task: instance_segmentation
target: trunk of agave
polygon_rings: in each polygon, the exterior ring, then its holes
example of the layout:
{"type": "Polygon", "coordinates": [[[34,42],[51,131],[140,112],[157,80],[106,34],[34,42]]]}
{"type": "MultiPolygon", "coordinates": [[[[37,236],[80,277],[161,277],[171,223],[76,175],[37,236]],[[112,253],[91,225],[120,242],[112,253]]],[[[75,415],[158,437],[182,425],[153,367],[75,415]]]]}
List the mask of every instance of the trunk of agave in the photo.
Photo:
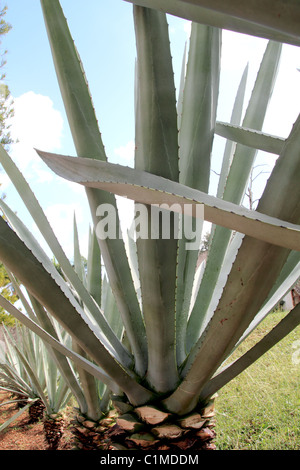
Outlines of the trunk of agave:
{"type": "Polygon", "coordinates": [[[35,423],[39,421],[43,418],[45,406],[41,400],[37,400],[30,406],[28,411],[29,415],[29,424],[31,424],[35,423]]]}
{"type": "Polygon", "coordinates": [[[57,450],[63,433],[63,417],[59,414],[54,414],[45,416],[43,424],[45,436],[46,441],[48,446],[48,450],[57,450]]]}
{"type": "Polygon", "coordinates": [[[207,403],[205,407],[197,408],[191,413],[185,416],[180,416],[169,413],[155,406],[143,406],[135,408],[128,403],[121,401],[116,398],[114,404],[119,413],[116,423],[107,433],[109,441],[109,448],[112,450],[120,450],[181,451],[216,450],[214,442],[216,435],[214,430],[215,424],[214,399],[207,403]]]}
{"type": "Polygon", "coordinates": [[[79,413],[74,417],[72,424],[72,431],[74,438],[74,448],[80,450],[110,450],[110,441],[107,434],[111,427],[115,425],[116,419],[115,412],[111,410],[107,415],[98,420],[93,420],[79,413]]]}

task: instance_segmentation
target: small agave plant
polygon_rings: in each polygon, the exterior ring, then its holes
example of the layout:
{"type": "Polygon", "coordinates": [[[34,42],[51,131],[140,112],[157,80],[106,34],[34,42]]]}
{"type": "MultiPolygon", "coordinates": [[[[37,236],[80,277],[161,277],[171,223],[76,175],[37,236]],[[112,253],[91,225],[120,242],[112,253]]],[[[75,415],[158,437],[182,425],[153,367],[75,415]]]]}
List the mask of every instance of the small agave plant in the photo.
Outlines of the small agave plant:
{"type": "MultiPolygon", "coordinates": [[[[63,432],[63,411],[71,396],[77,402],[71,428],[74,436],[73,444],[75,449],[92,450],[104,445],[103,434],[114,420],[109,414],[115,415],[111,409],[111,390],[91,372],[84,362],[85,352],[70,336],[53,317],[49,316],[42,304],[22,285],[6,266],[6,271],[26,316],[16,309],[12,310],[7,303],[5,308],[22,321],[28,328],[20,329],[19,340],[15,340],[7,330],[6,337],[6,349],[2,354],[5,360],[0,366],[0,387],[21,397],[17,402],[29,402],[21,409],[20,414],[29,408],[30,423],[43,418],[46,440],[51,450],[56,450],[63,432]],[[71,359],[79,353],[81,360],[75,362],[75,367],[71,365],[67,357],[72,347],[71,359]],[[46,331],[52,335],[46,339],[44,346],[40,337],[46,331]],[[44,329],[39,331],[35,328],[37,324],[44,329]],[[20,347],[24,353],[19,353],[20,347]],[[30,328],[37,333],[31,332],[30,328]]],[[[106,277],[101,272],[102,268],[99,247],[94,234],[90,232],[88,259],[84,260],[80,252],[76,219],[74,216],[74,263],[72,268],[102,307],[108,322],[117,336],[121,338],[123,331],[123,325],[117,312],[115,300],[106,277]]],[[[31,246],[37,246],[37,242],[15,213],[1,200],[1,209],[9,218],[9,223],[24,237],[28,237],[31,246]]],[[[60,273],[61,281],[66,282],[66,288],[71,288],[58,263],[52,261],[41,251],[43,258],[50,264],[52,273],[60,273]]],[[[13,167],[12,177],[19,184],[27,184],[18,169],[13,167]]],[[[3,429],[11,423],[7,422],[3,425],[3,429]]],[[[81,299],[73,292],[79,303],[81,299]]],[[[28,186],[31,198],[35,199],[28,186]]]]}
{"type": "MultiPolygon", "coordinates": [[[[37,151],[46,164],[61,177],[85,186],[94,226],[92,246],[101,253],[114,302],[114,314],[122,323],[122,335],[115,330],[99,298],[101,280],[98,257],[91,256],[93,267],[88,283],[67,259],[37,201],[4,149],[0,149],[1,163],[22,197],[63,272],[63,278],[23,225],[7,214],[10,225],[0,218],[0,258],[17,279],[43,307],[49,317],[54,317],[72,337],[75,346],[67,347],[52,334],[47,325],[27,318],[1,297],[0,305],[35,331],[55,349],[64,354],[87,373],[106,385],[119,416],[107,435],[113,449],[214,449],[214,400],[216,393],[298,325],[300,321],[300,305],[296,306],[279,324],[252,348],[233,363],[227,362],[235,349],[281,299],[299,277],[300,255],[299,159],[300,121],[298,117],[287,139],[266,135],[262,129],[279,64],[282,41],[298,44],[298,36],[288,29],[286,22],[279,28],[259,2],[251,18],[240,12],[240,18],[225,1],[223,10],[214,2],[186,1],[138,1],[133,7],[137,52],[135,107],[136,121],[135,168],[128,168],[108,162],[83,69],[58,0],[41,0],[42,7],[56,71],[77,154],[76,158],[37,151]],[[234,30],[263,36],[269,39],[246,112],[242,113],[246,74],[242,77],[230,123],[216,122],[219,87],[222,27],[226,26],[234,30]],[[132,238],[108,237],[101,230],[105,221],[99,210],[102,206],[115,208],[117,234],[120,224],[114,195],[124,196],[135,201],[140,224],[153,229],[156,235],[132,238]],[[186,70],[184,65],[179,96],[176,100],[166,12],[193,19],[186,70]],[[275,154],[278,158],[255,211],[242,207],[244,196],[258,149],[275,154]],[[185,232],[178,237],[178,221],[193,218],[197,233],[201,232],[204,217],[212,226],[206,262],[198,268],[199,248],[187,249],[189,238],[185,232]],[[212,147],[215,133],[228,138],[216,197],[209,194],[212,147]],[[169,236],[165,237],[160,225],[154,225],[158,211],[168,222],[169,236]]],[[[89,404],[94,407],[98,397],[90,395],[89,404]]]]}
{"type": "Polygon", "coordinates": [[[47,445],[49,450],[57,450],[63,431],[63,417],[61,413],[70,399],[72,394],[68,385],[61,375],[47,344],[42,341],[39,336],[26,327],[22,325],[17,327],[14,336],[6,329],[4,333],[6,348],[4,359],[0,364],[0,388],[12,394],[11,403],[15,402],[21,410],[0,427],[1,432],[12,422],[28,409],[29,419],[27,423],[31,424],[42,420],[47,445]]]}

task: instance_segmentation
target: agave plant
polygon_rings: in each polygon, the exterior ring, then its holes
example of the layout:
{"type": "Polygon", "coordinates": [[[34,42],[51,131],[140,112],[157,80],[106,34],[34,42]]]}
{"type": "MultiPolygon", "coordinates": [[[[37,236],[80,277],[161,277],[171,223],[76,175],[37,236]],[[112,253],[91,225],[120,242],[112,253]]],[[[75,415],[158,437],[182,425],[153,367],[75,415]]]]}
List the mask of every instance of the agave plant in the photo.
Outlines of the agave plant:
{"type": "Polygon", "coordinates": [[[122,322],[122,335],[113,328],[103,310],[99,296],[101,279],[98,268],[93,269],[93,282],[85,283],[80,266],[74,269],[63,252],[36,199],[4,150],[0,149],[1,164],[10,176],[63,271],[67,283],[20,223],[10,226],[0,219],[0,257],[14,275],[71,336],[78,349],[67,348],[48,331],[1,298],[1,305],[39,334],[47,342],[106,385],[113,395],[113,402],[120,414],[109,435],[116,448],[187,449],[214,448],[213,437],[214,396],[226,383],[244,370],[300,323],[298,305],[254,347],[232,364],[225,362],[240,343],[270,311],[292,286],[299,275],[300,258],[299,161],[300,120],[296,121],[287,139],[266,135],[262,129],[279,64],[282,41],[298,44],[298,35],[285,23],[281,30],[260,5],[248,16],[239,16],[227,3],[188,1],[137,1],[133,8],[137,50],[135,107],[136,119],[135,168],[128,168],[108,162],[82,65],[58,0],[40,0],[58,79],[77,153],[76,157],[50,154],[39,150],[38,154],[57,175],[85,187],[94,226],[93,247],[99,246],[118,315],[122,322]],[[242,113],[246,71],[241,80],[230,123],[216,122],[219,86],[222,27],[263,36],[269,39],[246,112],[242,113]],[[186,71],[184,62],[180,94],[176,99],[166,12],[193,19],[186,71]],[[255,211],[243,207],[244,195],[258,149],[277,155],[276,163],[255,211]],[[115,195],[124,196],[134,201],[139,224],[154,230],[125,241],[119,234],[120,224],[115,195]],[[212,147],[215,133],[227,138],[217,196],[209,195],[212,147]],[[198,267],[199,245],[190,249],[190,233],[200,234],[204,219],[212,224],[207,260],[198,267]],[[110,237],[105,233],[103,207],[110,208],[114,214],[116,236],[110,237]],[[180,232],[180,222],[191,223],[191,216],[197,231],[180,232]],[[159,213],[165,225],[157,224],[159,213]],[[170,233],[165,237],[162,229],[167,227],[170,233]]]}
{"type": "MultiPolygon", "coordinates": [[[[0,364],[0,388],[17,396],[17,404],[20,400],[24,403],[28,402],[19,412],[24,412],[28,408],[30,424],[42,420],[45,434],[45,438],[49,449],[55,450],[58,446],[62,433],[63,418],[61,414],[71,397],[71,392],[43,341],[41,341],[40,337],[24,326],[18,326],[13,337],[7,329],[5,331],[6,353],[4,362],[0,364]]],[[[11,421],[10,421],[1,426],[3,430],[11,421]]],[[[18,417],[19,413],[17,413],[14,418],[18,417]]]]}
{"type": "MultiPolygon", "coordinates": [[[[32,387],[28,385],[25,396],[32,399],[38,396],[40,404],[46,401],[46,410],[44,425],[51,449],[59,445],[56,436],[61,436],[61,429],[62,421],[59,410],[63,409],[66,399],[61,402],[64,393],[68,395],[72,394],[77,403],[76,412],[73,423],[74,445],[82,449],[94,449],[103,439],[103,432],[111,423],[113,419],[108,416],[111,410],[111,392],[105,384],[90,374],[89,369],[84,368],[79,360],[72,365],[66,357],[57,350],[55,341],[64,346],[64,351],[72,350],[85,356],[84,351],[48,313],[44,307],[14,276],[10,271],[6,268],[13,287],[27,314],[25,319],[20,312],[14,311],[18,319],[20,314],[24,324],[31,326],[30,320],[34,322],[51,334],[52,342],[50,346],[46,340],[47,354],[43,354],[42,379],[46,380],[49,399],[42,392],[38,395],[32,387]],[[61,378],[59,384],[56,378],[57,374],[61,378]],[[96,434],[91,428],[97,429],[96,434]],[[63,385],[64,392],[60,391],[63,385]],[[54,432],[57,427],[58,432],[54,432]]],[[[94,234],[90,232],[88,259],[84,260],[80,252],[76,220],[74,216],[74,254],[73,275],[78,274],[83,286],[88,287],[102,307],[109,323],[116,334],[121,338],[124,328],[117,312],[115,301],[106,277],[101,275],[101,264],[99,248],[94,234]]],[[[22,236],[30,241],[31,246],[37,246],[37,242],[29,232],[15,213],[2,200],[0,204],[10,223],[22,236]]],[[[57,274],[67,290],[70,287],[59,265],[52,260],[52,272],[57,274]]],[[[25,181],[18,169],[13,167],[12,176],[21,183],[25,181]]],[[[80,295],[73,290],[73,294],[80,304],[80,295]]],[[[45,260],[50,264],[50,259],[41,251],[45,260]]],[[[38,406],[36,405],[29,407],[30,412],[38,406]]],[[[36,355],[30,356],[34,360],[36,355]]],[[[30,190],[30,196],[34,196],[30,190]]]]}
{"type": "MultiPolygon", "coordinates": [[[[0,365],[0,388],[13,395],[12,402],[16,403],[17,408],[21,408],[20,412],[15,415],[15,419],[23,412],[29,408],[29,422],[32,423],[37,421],[42,418],[43,414],[44,406],[38,393],[40,384],[33,383],[31,378],[34,375],[25,355],[23,355],[19,348],[13,348],[17,340],[11,337],[10,333],[8,331],[4,331],[5,346],[2,352],[2,359],[0,365]],[[26,369],[26,364],[32,373],[32,376],[29,375],[26,369]]],[[[1,431],[7,427],[10,422],[6,422],[0,427],[1,431]]],[[[20,332],[16,336],[20,338],[20,332]]],[[[35,360],[34,366],[37,365],[35,360]]],[[[20,347],[22,350],[22,345],[20,347]]]]}

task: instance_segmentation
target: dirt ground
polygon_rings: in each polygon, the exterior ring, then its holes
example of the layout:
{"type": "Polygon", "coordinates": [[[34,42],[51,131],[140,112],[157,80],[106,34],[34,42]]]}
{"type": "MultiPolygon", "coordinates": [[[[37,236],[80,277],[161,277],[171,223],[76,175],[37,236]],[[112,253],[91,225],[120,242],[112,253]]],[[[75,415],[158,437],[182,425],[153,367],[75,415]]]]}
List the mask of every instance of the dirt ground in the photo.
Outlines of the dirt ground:
{"type": "MultiPolygon", "coordinates": [[[[47,444],[44,437],[43,424],[41,421],[34,424],[28,424],[29,418],[27,410],[20,417],[8,426],[4,431],[0,432],[0,451],[5,450],[47,450],[47,444]]],[[[64,431],[58,450],[71,450],[73,437],[69,428],[70,422],[70,417],[66,415],[64,431]]],[[[0,425],[7,421],[12,416],[17,413],[16,404],[7,404],[0,407],[0,425]]],[[[8,393],[0,391],[0,404],[8,401],[11,399],[8,393]]]]}

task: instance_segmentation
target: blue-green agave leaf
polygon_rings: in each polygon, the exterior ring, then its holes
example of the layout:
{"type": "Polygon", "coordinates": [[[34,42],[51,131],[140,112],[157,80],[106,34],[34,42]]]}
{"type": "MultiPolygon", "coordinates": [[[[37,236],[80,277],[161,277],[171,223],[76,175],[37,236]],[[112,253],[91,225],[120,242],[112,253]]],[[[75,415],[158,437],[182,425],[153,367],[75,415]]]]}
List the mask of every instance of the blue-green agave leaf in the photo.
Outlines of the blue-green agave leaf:
{"type": "Polygon", "coordinates": [[[300,38],[298,26],[299,22],[299,7],[296,1],[290,0],[286,0],[266,1],[263,3],[259,0],[252,2],[249,9],[238,1],[231,2],[231,0],[214,2],[206,0],[124,0],[133,3],[142,6],[156,9],[192,21],[217,27],[223,29],[227,29],[241,33],[265,38],[296,45],[300,45],[300,38]]]}
{"type": "MultiPolygon", "coordinates": [[[[106,160],[107,158],[86,79],[82,64],[72,38],[61,7],[58,0],[41,0],[42,7],[49,40],[56,72],[71,131],[78,156],[91,155],[94,159],[106,160]]],[[[147,344],[145,338],[145,329],[138,301],[136,296],[123,240],[119,238],[115,240],[105,239],[98,240],[109,278],[128,336],[135,359],[135,368],[141,376],[145,373],[147,361],[147,344]],[[124,261],[119,263],[120,258],[124,261]]],[[[95,230],[98,223],[97,208],[103,204],[108,204],[115,207],[118,225],[117,230],[119,230],[119,220],[115,197],[110,194],[87,187],[86,191],[95,230]]]]}
{"type": "MultiPolygon", "coordinates": [[[[137,49],[137,85],[135,157],[135,168],[177,181],[179,177],[178,162],[178,141],[177,118],[175,88],[166,15],[157,11],[140,7],[134,7],[134,19],[137,49]]],[[[172,389],[178,380],[175,349],[175,302],[177,241],[172,234],[170,240],[165,240],[160,234],[158,239],[144,239],[137,237],[137,254],[138,258],[142,305],[148,344],[148,360],[147,379],[154,389],[163,393],[172,389]],[[165,361],[160,361],[163,356],[165,361]]],[[[139,215],[150,226],[153,220],[150,208],[146,206],[146,212],[139,215]]]]}

